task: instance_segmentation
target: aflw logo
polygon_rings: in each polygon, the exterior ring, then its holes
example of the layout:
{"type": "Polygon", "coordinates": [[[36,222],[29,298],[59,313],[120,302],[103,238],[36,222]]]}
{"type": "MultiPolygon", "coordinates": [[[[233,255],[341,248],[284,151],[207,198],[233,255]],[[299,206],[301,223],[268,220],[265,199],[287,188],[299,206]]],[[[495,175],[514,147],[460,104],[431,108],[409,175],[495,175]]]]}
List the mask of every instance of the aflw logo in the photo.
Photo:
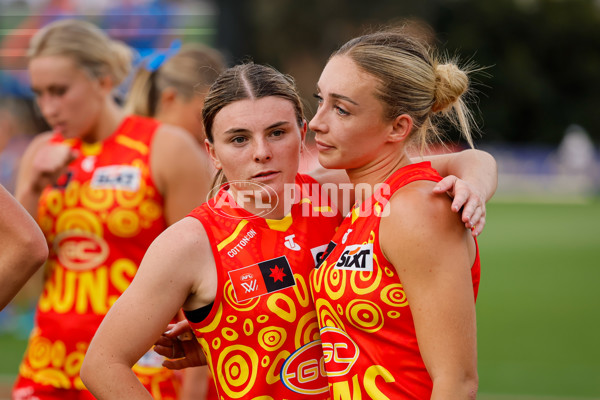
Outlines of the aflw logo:
{"type": "Polygon", "coordinates": [[[291,287],[296,285],[295,279],[289,263],[285,256],[275,258],[228,272],[238,303],[249,299],[291,287]]]}
{"type": "Polygon", "coordinates": [[[343,251],[335,266],[336,269],[354,270],[361,271],[373,271],[373,243],[368,244],[360,244],[347,246],[343,251]]]}
{"type": "Polygon", "coordinates": [[[247,282],[243,282],[241,283],[241,287],[245,289],[245,293],[249,293],[253,292],[258,289],[258,284],[256,279],[251,280],[253,281],[247,282]]]}

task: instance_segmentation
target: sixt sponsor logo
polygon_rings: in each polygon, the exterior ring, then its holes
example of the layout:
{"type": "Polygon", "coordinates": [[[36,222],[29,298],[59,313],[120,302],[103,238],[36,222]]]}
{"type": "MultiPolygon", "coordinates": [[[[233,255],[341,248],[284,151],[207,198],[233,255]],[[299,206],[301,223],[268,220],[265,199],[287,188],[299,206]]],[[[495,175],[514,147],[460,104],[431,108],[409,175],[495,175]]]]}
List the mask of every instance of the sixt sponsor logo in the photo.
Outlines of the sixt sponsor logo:
{"type": "Polygon", "coordinates": [[[345,331],[335,327],[326,326],[320,330],[325,366],[328,376],[333,377],[345,376],[352,368],[359,356],[360,352],[359,348],[353,340],[349,337],[345,331]]]}
{"type": "Polygon", "coordinates": [[[141,172],[140,168],[128,165],[113,165],[111,166],[100,167],[95,170],[90,183],[90,187],[94,189],[116,189],[134,192],[138,190],[141,182],[141,172]]]}
{"type": "Polygon", "coordinates": [[[315,395],[325,393],[329,390],[327,381],[323,354],[321,350],[321,341],[317,340],[308,343],[295,351],[285,361],[280,373],[280,378],[283,384],[290,390],[297,393],[309,395],[315,395]]]}
{"type": "Polygon", "coordinates": [[[109,248],[104,239],[90,232],[80,231],[67,231],[57,235],[54,244],[54,249],[58,257],[59,262],[67,268],[73,270],[89,270],[101,265],[107,259],[109,252],[109,248]]]}
{"type": "Polygon", "coordinates": [[[372,242],[367,244],[360,244],[347,246],[343,251],[335,266],[336,269],[340,269],[362,271],[373,271],[373,246],[372,242]]]}

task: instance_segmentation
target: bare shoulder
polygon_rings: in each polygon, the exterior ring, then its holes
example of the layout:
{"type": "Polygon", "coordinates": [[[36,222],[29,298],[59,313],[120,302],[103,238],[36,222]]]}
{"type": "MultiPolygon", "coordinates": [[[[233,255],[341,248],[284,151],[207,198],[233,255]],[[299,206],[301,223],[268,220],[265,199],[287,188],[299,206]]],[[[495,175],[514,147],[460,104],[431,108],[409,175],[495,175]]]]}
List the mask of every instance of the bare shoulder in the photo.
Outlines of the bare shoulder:
{"type": "Polygon", "coordinates": [[[168,154],[184,152],[184,154],[192,152],[198,155],[203,154],[203,150],[189,132],[177,126],[166,124],[161,124],[156,131],[153,140],[153,145],[154,153],[157,154],[168,153],[168,154]]]}
{"type": "Polygon", "coordinates": [[[215,300],[217,291],[218,279],[215,260],[212,250],[212,245],[204,227],[200,221],[192,217],[186,217],[167,228],[159,237],[161,241],[159,248],[155,249],[159,254],[166,257],[165,261],[175,267],[169,272],[169,279],[179,279],[190,284],[186,288],[189,294],[184,304],[184,309],[195,309],[206,305],[215,300]]]}
{"type": "MultiPolygon", "coordinates": [[[[174,126],[165,124],[158,127],[153,140],[152,146],[151,163],[152,173],[160,191],[164,195],[171,195],[174,199],[179,195],[184,200],[189,199],[191,204],[175,204],[176,207],[181,207],[186,210],[190,210],[194,206],[200,204],[196,199],[201,197],[203,202],[210,185],[210,178],[213,174],[211,163],[206,152],[187,131],[174,126]]],[[[175,213],[176,209],[171,211],[175,213]]]]}
{"type": "Polygon", "coordinates": [[[385,255],[391,261],[392,253],[400,254],[409,252],[434,250],[442,242],[450,243],[449,239],[463,237],[465,229],[458,215],[451,211],[451,199],[445,194],[435,194],[431,192],[435,182],[429,181],[415,181],[398,190],[392,197],[386,207],[385,213],[380,226],[380,243],[385,255]]]}
{"type": "Polygon", "coordinates": [[[155,140],[173,140],[187,142],[195,142],[191,135],[184,129],[180,127],[173,125],[161,123],[157,129],[155,133],[155,140]]]}
{"type": "Polygon", "coordinates": [[[192,217],[186,217],[173,224],[163,231],[152,244],[149,250],[156,251],[168,257],[174,257],[178,259],[200,256],[206,250],[210,251],[211,249],[208,236],[201,222],[192,217]]]}
{"type": "MultiPolygon", "coordinates": [[[[411,183],[401,188],[393,194],[388,205],[389,209],[388,217],[384,217],[384,219],[396,220],[405,224],[410,224],[411,227],[415,228],[419,225],[423,225],[425,221],[431,220],[438,221],[442,218],[446,218],[457,215],[450,210],[451,201],[450,197],[445,194],[434,194],[432,190],[437,182],[421,180],[411,183]]],[[[457,217],[455,221],[460,221],[457,217]]]]}
{"type": "Polygon", "coordinates": [[[184,157],[204,161],[208,160],[208,156],[204,150],[196,140],[192,136],[189,132],[177,126],[165,124],[161,124],[156,130],[152,145],[154,155],[167,158],[169,163],[173,163],[173,159],[169,157],[176,156],[178,160],[184,157]]]}

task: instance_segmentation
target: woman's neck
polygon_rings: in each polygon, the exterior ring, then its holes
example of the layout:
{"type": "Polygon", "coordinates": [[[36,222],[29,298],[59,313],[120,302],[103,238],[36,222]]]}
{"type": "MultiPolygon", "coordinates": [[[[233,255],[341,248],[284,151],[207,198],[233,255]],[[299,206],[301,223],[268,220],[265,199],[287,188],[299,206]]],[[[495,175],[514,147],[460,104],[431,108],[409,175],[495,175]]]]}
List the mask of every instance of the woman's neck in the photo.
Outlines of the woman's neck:
{"type": "Polygon", "coordinates": [[[276,220],[284,218],[291,210],[291,203],[284,198],[284,194],[275,192],[265,193],[262,196],[254,191],[248,190],[237,190],[230,187],[229,191],[238,206],[242,207],[246,211],[263,218],[273,219],[276,220]]]}
{"type": "Polygon", "coordinates": [[[354,187],[355,198],[355,202],[360,204],[373,194],[377,184],[383,183],[397,170],[412,163],[406,152],[400,151],[387,157],[383,157],[360,167],[346,170],[349,178],[354,187]]]}
{"type": "Polygon", "coordinates": [[[94,126],[90,132],[82,138],[86,142],[92,143],[104,141],[106,139],[114,133],[122,122],[125,117],[125,113],[115,101],[111,98],[106,100],[105,104],[101,111],[98,115],[94,126]]]}

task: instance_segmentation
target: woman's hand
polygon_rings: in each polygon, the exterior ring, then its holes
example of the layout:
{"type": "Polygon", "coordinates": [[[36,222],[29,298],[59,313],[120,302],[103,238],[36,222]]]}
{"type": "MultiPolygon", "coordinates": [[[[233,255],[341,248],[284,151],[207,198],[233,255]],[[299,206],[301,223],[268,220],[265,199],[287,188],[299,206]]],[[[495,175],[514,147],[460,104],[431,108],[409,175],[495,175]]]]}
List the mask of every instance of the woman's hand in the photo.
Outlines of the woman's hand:
{"type": "Polygon", "coordinates": [[[60,177],[67,172],[68,166],[71,162],[77,158],[79,153],[68,146],[63,144],[47,144],[36,152],[33,160],[32,171],[32,186],[35,191],[40,192],[47,186],[51,184],[55,184],[60,177]]]}
{"type": "Polygon", "coordinates": [[[433,190],[434,193],[442,193],[446,192],[453,200],[451,207],[452,211],[459,212],[462,208],[462,220],[466,228],[471,229],[473,237],[478,236],[482,231],[485,225],[486,207],[485,202],[486,196],[478,191],[475,186],[453,175],[449,175],[436,184],[433,190]]]}
{"type": "Polygon", "coordinates": [[[155,344],[154,351],[169,359],[164,361],[162,365],[167,368],[175,370],[206,365],[207,361],[205,356],[187,320],[183,320],[175,324],[168,325],[168,330],[162,334],[155,344]]]}

